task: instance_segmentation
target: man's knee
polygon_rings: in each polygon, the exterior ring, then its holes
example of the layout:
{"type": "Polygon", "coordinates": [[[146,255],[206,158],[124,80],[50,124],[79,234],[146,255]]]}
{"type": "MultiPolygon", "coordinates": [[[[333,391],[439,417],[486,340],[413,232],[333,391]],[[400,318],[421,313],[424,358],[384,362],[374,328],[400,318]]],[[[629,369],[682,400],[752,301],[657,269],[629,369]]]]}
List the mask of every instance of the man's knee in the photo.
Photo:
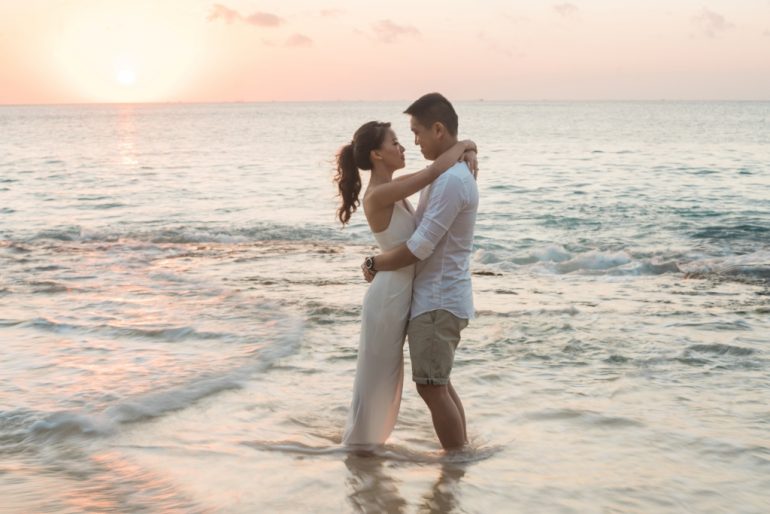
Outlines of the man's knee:
{"type": "Polygon", "coordinates": [[[417,391],[418,393],[424,401],[429,402],[437,400],[448,394],[448,386],[446,385],[420,384],[416,384],[417,391]]]}

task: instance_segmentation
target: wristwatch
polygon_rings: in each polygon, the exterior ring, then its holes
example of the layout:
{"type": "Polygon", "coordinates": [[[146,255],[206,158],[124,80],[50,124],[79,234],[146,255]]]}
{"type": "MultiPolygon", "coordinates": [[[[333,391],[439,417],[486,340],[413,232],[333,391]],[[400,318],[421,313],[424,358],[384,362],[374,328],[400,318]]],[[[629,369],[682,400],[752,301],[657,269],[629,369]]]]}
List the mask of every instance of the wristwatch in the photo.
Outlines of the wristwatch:
{"type": "Polygon", "coordinates": [[[365,258],[365,266],[367,270],[373,273],[377,272],[375,265],[374,256],[370,256],[365,258]]]}

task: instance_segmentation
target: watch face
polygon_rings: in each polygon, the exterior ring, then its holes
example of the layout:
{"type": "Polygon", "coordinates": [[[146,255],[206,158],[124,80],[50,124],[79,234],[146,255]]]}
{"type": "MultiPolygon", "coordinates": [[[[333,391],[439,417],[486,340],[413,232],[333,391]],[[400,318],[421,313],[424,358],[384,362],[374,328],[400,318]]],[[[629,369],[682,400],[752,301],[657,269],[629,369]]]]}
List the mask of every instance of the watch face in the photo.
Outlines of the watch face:
{"type": "Polygon", "coordinates": [[[367,257],[365,260],[365,265],[368,270],[373,270],[374,266],[374,261],[372,257],[367,257]]]}

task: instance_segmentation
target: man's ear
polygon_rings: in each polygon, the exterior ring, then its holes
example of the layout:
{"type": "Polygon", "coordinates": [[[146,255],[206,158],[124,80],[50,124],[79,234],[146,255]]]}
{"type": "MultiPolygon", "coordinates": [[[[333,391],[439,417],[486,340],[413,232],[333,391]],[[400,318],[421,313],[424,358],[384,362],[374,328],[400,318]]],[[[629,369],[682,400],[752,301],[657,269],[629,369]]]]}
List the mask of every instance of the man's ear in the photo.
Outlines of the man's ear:
{"type": "Polygon", "coordinates": [[[446,127],[440,122],[434,122],[431,128],[436,139],[442,139],[444,135],[446,132],[446,127]]]}

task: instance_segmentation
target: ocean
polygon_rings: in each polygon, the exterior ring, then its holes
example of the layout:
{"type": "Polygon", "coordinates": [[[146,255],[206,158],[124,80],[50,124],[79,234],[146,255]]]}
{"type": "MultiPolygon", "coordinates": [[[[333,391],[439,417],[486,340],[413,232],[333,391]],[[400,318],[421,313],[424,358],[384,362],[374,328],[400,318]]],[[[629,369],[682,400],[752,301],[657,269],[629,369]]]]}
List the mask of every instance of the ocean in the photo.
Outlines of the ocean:
{"type": "Polygon", "coordinates": [[[442,454],[423,403],[407,379],[399,422],[387,446],[368,456],[349,453],[339,446],[353,383],[364,282],[358,266],[375,248],[361,211],[344,230],[335,220],[334,154],[366,120],[390,121],[407,150],[407,172],[426,166],[410,135],[404,102],[0,106],[0,512],[344,512],[765,513],[770,504],[770,102],[457,102],[461,136],[478,142],[480,203],[472,265],[476,318],[463,333],[452,380],[465,405],[471,445],[459,455],[442,454]]]}

